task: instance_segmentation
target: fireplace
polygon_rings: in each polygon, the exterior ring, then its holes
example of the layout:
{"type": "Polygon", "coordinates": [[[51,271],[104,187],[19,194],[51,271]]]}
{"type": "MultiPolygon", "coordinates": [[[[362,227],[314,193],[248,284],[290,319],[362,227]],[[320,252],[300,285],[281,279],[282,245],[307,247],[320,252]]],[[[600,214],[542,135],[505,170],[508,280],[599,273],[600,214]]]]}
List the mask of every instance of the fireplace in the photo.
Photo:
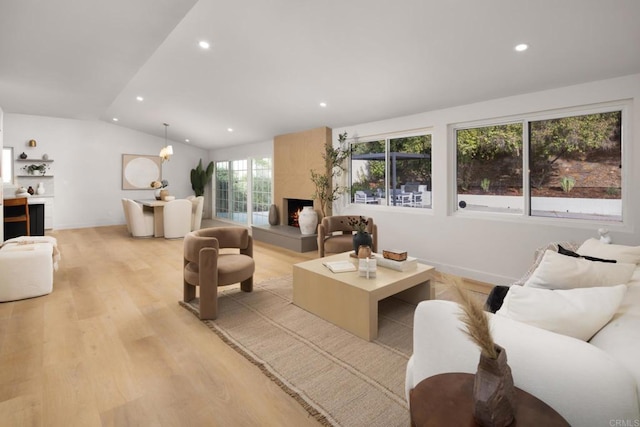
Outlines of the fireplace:
{"type": "Polygon", "coordinates": [[[284,209],[287,213],[287,225],[295,227],[299,227],[298,220],[298,215],[302,208],[306,206],[313,206],[313,200],[302,199],[284,198],[284,209]]]}

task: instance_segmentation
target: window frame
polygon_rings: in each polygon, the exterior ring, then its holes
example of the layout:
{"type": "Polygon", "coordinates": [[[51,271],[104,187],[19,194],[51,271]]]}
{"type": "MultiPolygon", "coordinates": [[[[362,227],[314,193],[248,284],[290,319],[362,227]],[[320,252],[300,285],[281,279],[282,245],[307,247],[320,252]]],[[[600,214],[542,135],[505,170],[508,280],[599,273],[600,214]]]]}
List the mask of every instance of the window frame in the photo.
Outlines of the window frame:
{"type": "Polygon", "coordinates": [[[594,226],[605,226],[610,228],[627,230],[631,225],[630,221],[629,206],[630,189],[627,184],[630,180],[631,145],[629,131],[631,99],[622,100],[527,113],[497,118],[455,123],[448,126],[448,162],[450,169],[448,176],[449,186],[449,194],[448,215],[461,217],[494,219],[502,221],[507,221],[540,223],[578,228],[594,228],[594,226]],[[622,167],[621,178],[621,221],[612,221],[577,218],[535,216],[531,215],[530,161],[529,156],[530,145],[529,136],[529,123],[538,121],[558,119],[584,115],[603,113],[620,111],[621,117],[621,163],[622,167]],[[508,124],[517,123],[522,123],[523,177],[523,213],[506,213],[491,211],[465,211],[457,206],[458,195],[457,190],[457,143],[456,134],[457,130],[508,124]]]}
{"type": "Polygon", "coordinates": [[[399,209],[405,212],[414,212],[433,213],[434,208],[433,161],[434,129],[431,127],[408,131],[396,132],[372,135],[350,139],[348,143],[348,148],[351,153],[351,145],[375,142],[384,141],[385,153],[384,159],[385,165],[385,194],[388,194],[391,182],[390,148],[392,140],[405,138],[425,136],[430,136],[431,148],[431,168],[430,172],[431,180],[431,203],[429,207],[422,207],[393,205],[388,197],[385,197],[385,204],[371,204],[355,203],[352,199],[351,189],[353,185],[353,180],[352,159],[350,153],[347,171],[348,183],[345,194],[348,205],[376,209],[388,209],[397,212],[399,209]]]}

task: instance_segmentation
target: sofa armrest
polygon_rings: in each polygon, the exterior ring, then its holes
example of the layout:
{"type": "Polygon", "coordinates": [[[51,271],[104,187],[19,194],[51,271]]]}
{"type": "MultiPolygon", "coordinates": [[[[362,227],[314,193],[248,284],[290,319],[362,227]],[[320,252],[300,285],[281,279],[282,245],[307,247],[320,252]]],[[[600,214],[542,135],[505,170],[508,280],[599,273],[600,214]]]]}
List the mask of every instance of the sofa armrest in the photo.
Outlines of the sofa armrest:
{"type": "MultiPolygon", "coordinates": [[[[516,386],[540,399],[551,406],[572,425],[609,425],[610,420],[640,420],[639,402],[634,379],[628,372],[606,353],[588,343],[488,313],[495,342],[505,348],[516,386]]],[[[460,312],[458,304],[447,301],[432,300],[420,303],[416,309],[414,321],[414,353],[407,366],[406,393],[423,379],[440,373],[459,372],[476,373],[479,357],[479,350],[462,331],[463,324],[458,319],[460,312]]]]}

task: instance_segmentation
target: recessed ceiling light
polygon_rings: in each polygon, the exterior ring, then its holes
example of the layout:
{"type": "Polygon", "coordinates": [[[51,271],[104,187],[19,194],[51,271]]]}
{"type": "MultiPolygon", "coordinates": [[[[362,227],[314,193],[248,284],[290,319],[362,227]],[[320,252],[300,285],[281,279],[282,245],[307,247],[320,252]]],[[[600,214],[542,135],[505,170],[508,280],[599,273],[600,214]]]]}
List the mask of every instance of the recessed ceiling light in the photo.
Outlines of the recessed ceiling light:
{"type": "Polygon", "coordinates": [[[141,96],[137,96],[136,99],[136,100],[141,102],[142,101],[145,99],[141,96]]]}
{"type": "Polygon", "coordinates": [[[199,42],[199,46],[203,49],[208,49],[210,48],[210,44],[206,41],[205,42],[204,40],[199,42]]]}
{"type": "Polygon", "coordinates": [[[185,139],[185,142],[188,143],[191,141],[189,139],[185,139]]]}
{"type": "Polygon", "coordinates": [[[115,117],[111,119],[113,120],[111,121],[118,122],[119,119],[116,117],[115,117]]]}
{"type": "Polygon", "coordinates": [[[327,107],[327,103],[325,102],[320,102],[319,106],[324,108],[327,107]]]}
{"type": "Polygon", "coordinates": [[[234,130],[231,128],[227,128],[228,133],[229,132],[233,132],[234,130]]]}
{"type": "Polygon", "coordinates": [[[527,50],[529,46],[528,45],[523,43],[524,44],[519,44],[515,46],[515,50],[519,52],[521,52],[527,50]]]}

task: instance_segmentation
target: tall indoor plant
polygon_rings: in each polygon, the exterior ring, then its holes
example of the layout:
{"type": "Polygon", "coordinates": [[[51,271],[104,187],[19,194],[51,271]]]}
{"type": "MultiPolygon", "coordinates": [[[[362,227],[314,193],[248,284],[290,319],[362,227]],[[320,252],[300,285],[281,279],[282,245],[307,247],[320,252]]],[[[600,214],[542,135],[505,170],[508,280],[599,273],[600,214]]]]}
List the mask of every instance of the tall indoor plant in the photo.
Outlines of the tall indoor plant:
{"type": "Polygon", "coordinates": [[[346,170],[344,163],[348,157],[349,152],[345,145],[347,137],[347,132],[343,132],[338,139],[340,144],[337,148],[330,144],[325,144],[325,151],[322,156],[324,161],[324,170],[319,172],[314,169],[311,170],[311,179],[315,188],[315,192],[311,197],[318,200],[320,206],[320,210],[323,217],[327,215],[327,211],[331,209],[332,204],[345,191],[345,187],[333,182],[346,170]]]}
{"type": "Polygon", "coordinates": [[[196,196],[200,196],[204,195],[204,189],[207,183],[210,181],[213,174],[214,167],[213,160],[209,163],[206,169],[203,169],[202,164],[202,159],[200,159],[197,167],[191,170],[191,184],[196,196]]]}

